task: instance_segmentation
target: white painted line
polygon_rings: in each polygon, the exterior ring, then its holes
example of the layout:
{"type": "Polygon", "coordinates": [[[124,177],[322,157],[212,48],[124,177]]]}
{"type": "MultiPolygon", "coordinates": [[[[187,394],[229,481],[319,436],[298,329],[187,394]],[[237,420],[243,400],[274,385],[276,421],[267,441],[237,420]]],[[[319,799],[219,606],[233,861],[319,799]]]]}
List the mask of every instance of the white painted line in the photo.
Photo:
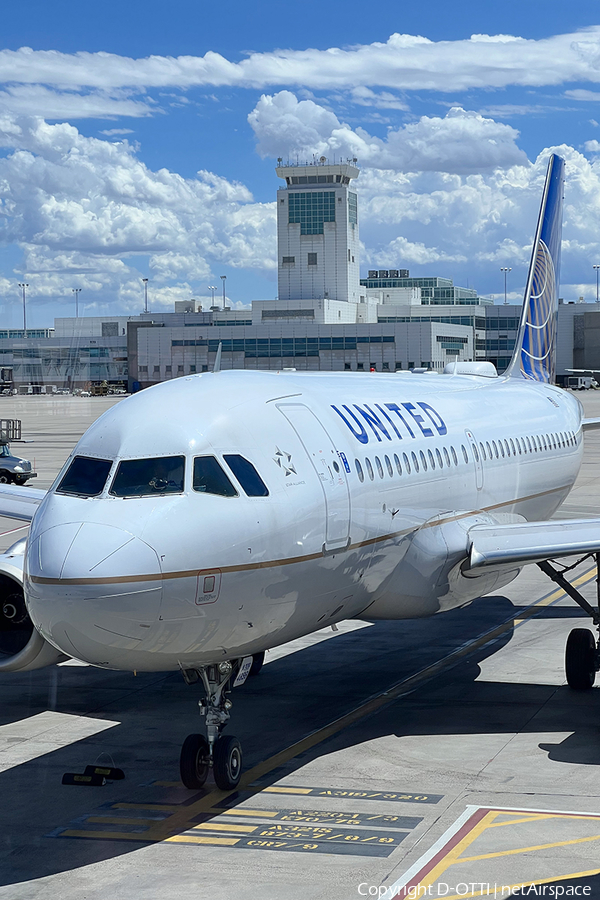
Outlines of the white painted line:
{"type": "Polygon", "coordinates": [[[468,820],[481,807],[473,805],[468,805],[464,811],[433,845],[430,849],[423,854],[397,881],[388,888],[386,892],[382,895],[381,900],[393,900],[401,889],[441,850],[450,839],[468,820]]]}
{"type": "Polygon", "coordinates": [[[120,724],[120,722],[79,716],[51,711],[47,711],[0,727],[0,772],[5,771],[120,724]]]}

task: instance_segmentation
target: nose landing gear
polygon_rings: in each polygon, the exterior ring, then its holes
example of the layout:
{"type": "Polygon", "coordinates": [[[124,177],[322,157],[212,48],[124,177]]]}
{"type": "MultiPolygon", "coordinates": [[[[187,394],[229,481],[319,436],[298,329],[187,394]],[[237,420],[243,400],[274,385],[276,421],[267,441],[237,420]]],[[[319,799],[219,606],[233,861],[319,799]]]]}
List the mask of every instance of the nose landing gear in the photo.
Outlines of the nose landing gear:
{"type": "Polygon", "coordinates": [[[184,680],[190,685],[202,679],[206,694],[205,700],[199,701],[199,710],[205,721],[207,738],[200,734],[189,735],[183,743],[180,758],[180,773],[183,784],[188,788],[197,790],[203,786],[208,777],[211,767],[216,784],[223,790],[230,790],[236,787],[240,780],[242,768],[242,750],[239,740],[232,736],[220,736],[229,719],[232,702],[225,697],[229,690],[234,666],[228,660],[218,664],[191,669],[182,670],[184,680]]]}

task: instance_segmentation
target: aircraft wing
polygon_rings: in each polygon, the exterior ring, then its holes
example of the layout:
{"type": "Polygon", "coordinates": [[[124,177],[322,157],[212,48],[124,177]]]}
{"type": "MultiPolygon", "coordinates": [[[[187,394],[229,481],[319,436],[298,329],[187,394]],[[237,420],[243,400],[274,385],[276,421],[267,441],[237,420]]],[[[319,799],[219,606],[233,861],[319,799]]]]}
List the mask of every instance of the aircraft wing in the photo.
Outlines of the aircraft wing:
{"type": "Polygon", "coordinates": [[[599,429],[600,427],[600,418],[584,418],[582,421],[582,427],[584,431],[599,429]]]}
{"type": "Polygon", "coordinates": [[[45,495],[47,491],[21,486],[3,485],[0,485],[0,516],[27,521],[31,521],[38,507],[45,495]]]}
{"type": "Polygon", "coordinates": [[[468,566],[471,570],[497,565],[533,563],[560,557],[600,552],[600,518],[575,520],[554,520],[539,522],[528,522],[505,525],[477,525],[469,529],[470,547],[468,566]]]}

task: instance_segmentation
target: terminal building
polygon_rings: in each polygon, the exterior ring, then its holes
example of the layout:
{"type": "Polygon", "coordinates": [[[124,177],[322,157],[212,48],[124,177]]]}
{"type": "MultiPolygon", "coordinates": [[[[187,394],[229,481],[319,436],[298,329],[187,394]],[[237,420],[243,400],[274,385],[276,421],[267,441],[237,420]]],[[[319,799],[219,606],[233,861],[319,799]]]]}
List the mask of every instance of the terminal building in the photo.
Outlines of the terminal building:
{"type": "MultiPolygon", "coordinates": [[[[205,310],[194,300],[175,302],[174,312],[55,319],[54,328],[0,331],[0,390],[34,392],[48,388],[85,389],[103,383],[134,391],[165,380],[211,370],[218,348],[222,346],[221,368],[402,372],[417,368],[441,372],[450,360],[489,360],[502,372],[510,361],[520,321],[521,305],[495,305],[471,288],[456,286],[451,279],[436,276],[412,277],[406,268],[371,269],[361,280],[359,266],[359,201],[354,183],[360,175],[355,160],[330,165],[323,157],[319,162],[303,165],[278,165],[276,172],[285,184],[277,191],[278,300],[254,301],[248,309],[234,310],[222,305],[205,310]]],[[[600,312],[595,304],[559,303],[557,374],[560,382],[568,368],[600,368],[600,312]]]]}

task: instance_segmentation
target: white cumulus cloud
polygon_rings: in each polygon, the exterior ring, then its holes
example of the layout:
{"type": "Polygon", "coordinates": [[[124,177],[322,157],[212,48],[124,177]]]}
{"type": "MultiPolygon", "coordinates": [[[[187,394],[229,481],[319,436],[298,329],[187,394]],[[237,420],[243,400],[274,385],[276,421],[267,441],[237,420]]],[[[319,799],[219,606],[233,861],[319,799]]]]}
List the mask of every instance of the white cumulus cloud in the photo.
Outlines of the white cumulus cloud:
{"type": "Polygon", "coordinates": [[[290,91],[282,91],[273,96],[263,95],[248,118],[258,140],[258,151],[263,156],[309,159],[313,156],[339,157],[357,157],[364,166],[410,172],[437,171],[470,173],[526,163],[527,157],[516,145],[517,131],[510,126],[459,108],[451,109],[444,118],[423,116],[418,122],[389,130],[385,139],[371,136],[362,128],[353,129],[347,124],[339,121],[336,115],[312,100],[299,100],[290,91]]]}

